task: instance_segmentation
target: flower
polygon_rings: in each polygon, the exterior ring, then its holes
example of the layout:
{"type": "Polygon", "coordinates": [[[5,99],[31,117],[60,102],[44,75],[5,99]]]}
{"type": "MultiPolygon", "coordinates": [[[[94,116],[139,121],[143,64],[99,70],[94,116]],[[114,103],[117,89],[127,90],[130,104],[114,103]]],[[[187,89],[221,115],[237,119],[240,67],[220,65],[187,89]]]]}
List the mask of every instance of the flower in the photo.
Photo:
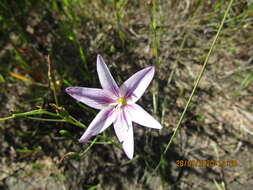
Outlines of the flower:
{"type": "Polygon", "coordinates": [[[66,92],[75,99],[93,108],[100,110],[80,139],[79,142],[86,142],[89,138],[102,132],[112,124],[119,140],[122,144],[124,151],[129,159],[133,158],[134,149],[133,128],[132,122],[148,127],[157,129],[161,129],[162,127],[158,121],[156,120],[140,106],[136,104],[150,83],[154,75],[155,68],[152,66],[145,68],[136,73],[123,83],[123,85],[119,88],[112,76],[101,55],[97,55],[97,70],[102,89],[81,87],[70,87],[66,88],[66,92]]]}

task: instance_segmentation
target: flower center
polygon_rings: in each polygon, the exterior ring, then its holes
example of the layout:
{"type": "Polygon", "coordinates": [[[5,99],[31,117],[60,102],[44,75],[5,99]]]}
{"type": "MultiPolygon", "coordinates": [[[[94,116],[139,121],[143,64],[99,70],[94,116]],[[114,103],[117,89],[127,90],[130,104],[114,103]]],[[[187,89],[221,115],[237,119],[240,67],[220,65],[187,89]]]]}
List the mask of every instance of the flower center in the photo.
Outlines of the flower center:
{"type": "Polygon", "coordinates": [[[116,100],[119,102],[119,106],[124,106],[127,102],[125,98],[123,97],[121,97],[116,100]]]}

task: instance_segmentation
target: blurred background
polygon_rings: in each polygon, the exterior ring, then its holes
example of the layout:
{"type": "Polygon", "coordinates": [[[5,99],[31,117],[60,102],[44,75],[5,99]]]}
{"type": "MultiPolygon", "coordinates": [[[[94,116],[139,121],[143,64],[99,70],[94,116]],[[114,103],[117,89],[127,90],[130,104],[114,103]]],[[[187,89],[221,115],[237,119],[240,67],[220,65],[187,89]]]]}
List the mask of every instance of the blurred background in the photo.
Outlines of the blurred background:
{"type": "Polygon", "coordinates": [[[0,118],[5,118],[0,121],[0,189],[7,190],[49,190],[81,189],[86,190],[104,189],[108,190],[131,189],[135,190],[204,189],[230,190],[235,189],[251,189],[253,184],[253,137],[253,24],[253,0],[238,0],[233,3],[205,72],[176,137],[163,159],[158,170],[154,171],[179,119],[219,26],[229,2],[225,0],[183,0],[179,1],[167,0],[47,0],[0,0],[0,118]],[[119,145],[112,127],[83,145],[77,141],[98,112],[79,103],[65,93],[64,89],[69,86],[100,87],[96,71],[96,54],[101,54],[119,85],[134,73],[147,66],[154,65],[157,69],[151,85],[138,103],[163,124],[163,129],[159,131],[134,125],[135,145],[134,160],[128,160],[119,145]],[[211,167],[179,167],[177,160],[221,160],[228,161],[235,160],[237,164],[211,167]],[[31,114],[19,114],[31,111],[31,114]],[[40,113],[34,110],[45,110],[40,113]],[[67,123],[65,118],[70,119],[67,123]]]}

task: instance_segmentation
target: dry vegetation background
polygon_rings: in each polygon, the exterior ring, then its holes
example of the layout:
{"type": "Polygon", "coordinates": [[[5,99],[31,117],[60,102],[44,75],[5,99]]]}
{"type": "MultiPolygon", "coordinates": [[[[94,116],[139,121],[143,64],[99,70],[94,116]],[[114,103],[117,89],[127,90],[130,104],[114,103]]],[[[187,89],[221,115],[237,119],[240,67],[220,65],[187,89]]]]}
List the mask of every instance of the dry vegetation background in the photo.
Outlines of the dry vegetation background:
{"type": "MultiPolygon", "coordinates": [[[[139,103],[160,121],[164,127],[160,132],[135,125],[135,157],[130,162],[118,146],[116,137],[112,127],[95,140],[82,145],[76,141],[85,130],[65,122],[49,122],[23,116],[0,123],[0,189],[23,190],[106,189],[110,190],[131,189],[137,190],[144,189],[150,190],[163,189],[201,189],[236,190],[240,189],[251,190],[253,185],[253,95],[253,2],[249,0],[235,0],[226,20],[218,41],[208,63],[207,68],[188,110],[181,127],[158,171],[152,174],[183,110],[224,13],[229,2],[225,0],[151,0],[147,1],[141,0],[47,0],[0,0],[0,118],[8,117],[13,113],[22,113],[40,108],[55,113],[52,81],[55,82],[55,89],[59,105],[69,114],[87,126],[98,112],[78,103],[65,94],[64,89],[69,86],[100,87],[96,72],[96,55],[101,53],[116,79],[120,83],[145,66],[156,65],[155,79],[139,103]],[[176,160],[237,160],[237,167],[177,167],[176,160]],[[49,80],[47,59],[47,55],[51,56],[53,80],[49,80]]],[[[39,118],[53,119],[41,114],[39,118]]]]}

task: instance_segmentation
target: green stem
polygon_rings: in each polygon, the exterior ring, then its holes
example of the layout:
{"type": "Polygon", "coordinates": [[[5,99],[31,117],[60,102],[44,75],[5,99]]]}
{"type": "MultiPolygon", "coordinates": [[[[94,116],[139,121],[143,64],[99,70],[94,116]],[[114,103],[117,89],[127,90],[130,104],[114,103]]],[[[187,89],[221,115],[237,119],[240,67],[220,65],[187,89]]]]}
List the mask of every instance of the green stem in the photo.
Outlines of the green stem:
{"type": "Polygon", "coordinates": [[[56,82],[52,67],[51,59],[49,55],[48,55],[47,59],[48,65],[48,73],[49,83],[50,85],[48,86],[52,87],[51,89],[53,92],[55,102],[58,107],[59,105],[59,103],[57,93],[56,86],[56,82]]]}
{"type": "Polygon", "coordinates": [[[12,116],[7,117],[3,118],[0,118],[0,122],[2,122],[8,120],[16,118],[12,115],[12,116]]]}
{"type": "Polygon", "coordinates": [[[4,118],[0,118],[0,122],[16,118],[24,117],[33,115],[37,115],[44,114],[49,115],[55,117],[60,117],[60,115],[53,113],[40,109],[36,110],[30,111],[29,112],[19,113],[15,113],[10,116],[4,118]]]}
{"type": "Polygon", "coordinates": [[[67,122],[68,122],[81,128],[85,128],[83,129],[87,128],[87,126],[77,120],[73,117],[69,115],[69,116],[65,118],[67,122]]]}
{"type": "Polygon", "coordinates": [[[97,137],[95,138],[94,139],[91,143],[80,155],[80,156],[84,156],[89,150],[96,142],[97,141],[97,137]]]}
{"type": "Polygon", "coordinates": [[[201,69],[197,77],[197,79],[186,105],[184,109],[176,126],[176,128],[169,141],[164,151],[161,156],[161,158],[157,166],[154,171],[155,173],[160,166],[163,160],[164,156],[172,143],[175,137],[185,115],[186,111],[187,111],[193,97],[200,81],[206,68],[207,63],[217,41],[224,24],[226,18],[232,5],[234,0],[230,0],[229,4],[224,14],[223,18],[216,34],[210,48],[205,60],[201,69]]]}
{"type": "Polygon", "coordinates": [[[42,121],[53,122],[68,122],[66,120],[62,119],[53,119],[43,118],[35,117],[31,117],[27,116],[29,117],[23,117],[27,119],[42,121]]]}
{"type": "Polygon", "coordinates": [[[1,122],[12,119],[19,118],[23,117],[27,119],[38,120],[43,121],[60,122],[64,122],[69,123],[82,128],[87,128],[87,126],[86,126],[77,120],[73,117],[69,115],[67,117],[63,115],[58,114],[49,112],[45,110],[39,109],[38,110],[28,111],[30,112],[19,113],[11,114],[13,115],[4,118],[0,118],[0,122],[1,122]],[[42,118],[34,117],[28,117],[31,116],[36,115],[40,115],[43,114],[51,116],[59,119],[42,118]]]}

